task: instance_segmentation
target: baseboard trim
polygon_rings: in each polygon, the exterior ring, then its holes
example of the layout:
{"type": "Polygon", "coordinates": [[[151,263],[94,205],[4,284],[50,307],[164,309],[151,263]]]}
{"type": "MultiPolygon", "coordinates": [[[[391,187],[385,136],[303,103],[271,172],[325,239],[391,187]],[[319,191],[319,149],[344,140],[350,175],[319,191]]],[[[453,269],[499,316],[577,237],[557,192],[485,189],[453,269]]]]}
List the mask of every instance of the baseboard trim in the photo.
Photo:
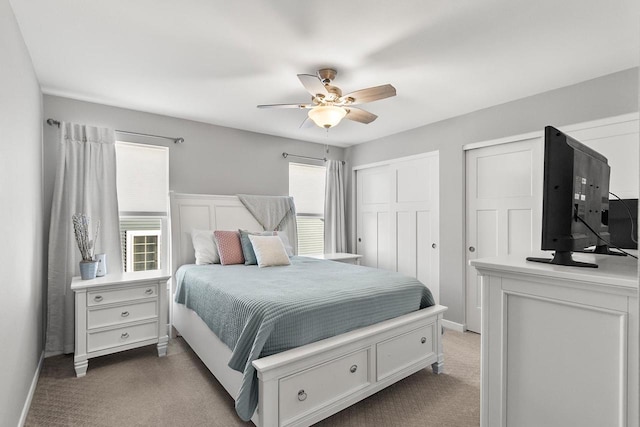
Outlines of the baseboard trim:
{"type": "Polygon", "coordinates": [[[18,427],[24,426],[31,404],[37,385],[39,377],[43,364],[45,355],[45,351],[42,351],[29,391],[24,405],[18,425],[18,427]]]}
{"type": "Polygon", "coordinates": [[[467,330],[465,325],[451,321],[444,319],[442,321],[442,326],[448,329],[449,329],[460,332],[464,332],[467,330]]]}

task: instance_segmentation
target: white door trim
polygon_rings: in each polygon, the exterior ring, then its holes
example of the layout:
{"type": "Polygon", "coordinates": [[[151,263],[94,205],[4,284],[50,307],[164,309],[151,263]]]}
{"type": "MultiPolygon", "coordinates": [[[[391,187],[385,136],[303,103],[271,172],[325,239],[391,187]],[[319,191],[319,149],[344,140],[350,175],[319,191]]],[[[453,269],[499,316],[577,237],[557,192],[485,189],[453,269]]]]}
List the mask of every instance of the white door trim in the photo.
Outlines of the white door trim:
{"type": "Polygon", "coordinates": [[[439,156],[439,150],[431,151],[403,157],[386,160],[367,164],[352,167],[354,171],[364,169],[382,166],[392,165],[393,164],[407,161],[414,160],[431,157],[439,156]]]}
{"type": "MultiPolygon", "coordinates": [[[[629,113],[627,114],[590,121],[563,126],[559,126],[563,131],[568,132],[587,129],[621,123],[628,122],[639,121],[639,113],[629,113]]],[[[466,151],[474,149],[514,142],[525,140],[538,138],[543,136],[543,130],[531,132],[512,136],[477,142],[463,145],[462,150],[466,151]]]]}

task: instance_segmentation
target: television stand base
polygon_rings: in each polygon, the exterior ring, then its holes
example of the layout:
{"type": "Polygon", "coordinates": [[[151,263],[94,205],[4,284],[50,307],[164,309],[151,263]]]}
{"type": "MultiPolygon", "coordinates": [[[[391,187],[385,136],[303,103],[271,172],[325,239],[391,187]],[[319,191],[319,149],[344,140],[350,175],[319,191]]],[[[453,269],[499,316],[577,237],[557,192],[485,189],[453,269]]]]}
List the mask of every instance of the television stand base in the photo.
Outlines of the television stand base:
{"type": "Polygon", "coordinates": [[[546,258],[528,257],[525,260],[529,261],[550,264],[577,267],[594,268],[598,268],[598,264],[577,261],[573,260],[571,252],[562,252],[556,251],[554,255],[553,259],[546,258]]]}

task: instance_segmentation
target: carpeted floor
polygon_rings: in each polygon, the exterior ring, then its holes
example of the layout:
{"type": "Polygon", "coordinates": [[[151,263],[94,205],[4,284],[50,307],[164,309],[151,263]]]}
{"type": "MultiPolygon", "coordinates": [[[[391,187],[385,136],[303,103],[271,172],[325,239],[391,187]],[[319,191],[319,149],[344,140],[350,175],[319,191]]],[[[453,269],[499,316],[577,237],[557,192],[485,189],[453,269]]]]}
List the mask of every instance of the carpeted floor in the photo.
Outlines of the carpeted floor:
{"type": "MultiPolygon", "coordinates": [[[[155,345],[90,360],[87,377],[75,378],[72,355],[46,358],[26,422],[27,426],[230,426],[254,425],[240,421],[235,412],[232,399],[181,338],[170,342],[167,358],[158,358],[155,345]]],[[[429,367],[401,381],[317,424],[317,426],[348,426],[353,427],[390,426],[446,426],[459,427],[479,425],[480,347],[480,336],[469,332],[461,333],[447,330],[444,336],[445,374],[434,375],[429,367]]]]}

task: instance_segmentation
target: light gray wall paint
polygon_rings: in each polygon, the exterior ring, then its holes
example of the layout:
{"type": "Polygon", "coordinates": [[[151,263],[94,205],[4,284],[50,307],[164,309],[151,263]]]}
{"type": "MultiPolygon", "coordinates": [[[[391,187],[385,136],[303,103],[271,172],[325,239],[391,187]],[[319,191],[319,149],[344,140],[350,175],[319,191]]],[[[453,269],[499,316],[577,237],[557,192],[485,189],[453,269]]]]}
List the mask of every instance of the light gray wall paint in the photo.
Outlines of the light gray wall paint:
{"type": "MultiPolygon", "coordinates": [[[[638,67],[596,79],[474,112],[398,134],[348,148],[345,159],[351,167],[437,150],[440,154],[440,287],[441,303],[449,307],[445,319],[464,324],[465,274],[464,270],[465,252],[464,232],[465,224],[464,197],[464,160],[463,145],[540,130],[547,124],[561,126],[609,117],[638,111],[638,67]]],[[[349,211],[353,212],[354,208],[351,203],[351,182],[348,186],[349,211]]],[[[353,249],[352,234],[349,230],[350,245],[353,249]]]]}
{"type": "Polygon", "coordinates": [[[0,342],[2,346],[0,353],[0,424],[10,426],[18,425],[43,349],[43,332],[44,328],[43,311],[43,195],[42,172],[42,97],[29,54],[8,1],[0,0],[0,83],[0,235],[3,243],[0,247],[0,326],[0,342]]]}
{"type": "MultiPolygon", "coordinates": [[[[300,161],[292,158],[284,160],[282,152],[315,157],[325,157],[323,145],[255,133],[197,122],[54,96],[44,95],[44,118],[53,118],[57,120],[110,127],[114,129],[169,136],[181,136],[186,140],[182,145],[166,140],[121,135],[121,140],[167,146],[169,150],[170,166],[170,189],[177,192],[231,195],[241,193],[267,195],[288,195],[288,161],[300,161]]],[[[50,211],[56,165],[59,130],[54,126],[44,126],[44,147],[45,207],[50,211]]],[[[332,159],[343,159],[344,148],[330,147],[330,152],[326,157],[332,159]]]]}

